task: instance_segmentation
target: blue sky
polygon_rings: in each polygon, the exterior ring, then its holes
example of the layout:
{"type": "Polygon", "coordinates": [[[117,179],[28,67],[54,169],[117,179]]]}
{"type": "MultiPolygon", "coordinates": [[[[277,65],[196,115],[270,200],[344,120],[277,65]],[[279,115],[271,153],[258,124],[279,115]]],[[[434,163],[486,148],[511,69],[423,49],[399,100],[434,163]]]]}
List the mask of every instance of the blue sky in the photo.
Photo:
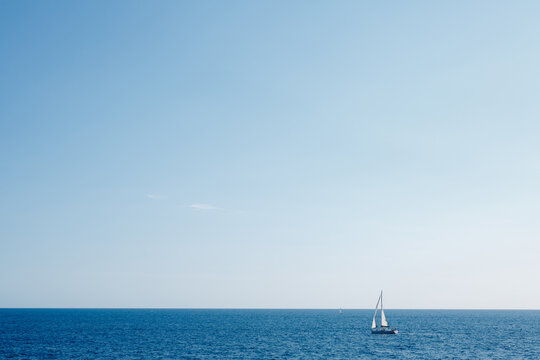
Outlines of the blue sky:
{"type": "Polygon", "coordinates": [[[0,307],[244,307],[372,308],[382,287],[386,293],[385,305],[397,308],[537,308],[540,301],[539,275],[540,147],[540,66],[540,3],[532,1],[385,2],[351,1],[60,2],[4,1],[0,3],[0,263],[0,307]]]}

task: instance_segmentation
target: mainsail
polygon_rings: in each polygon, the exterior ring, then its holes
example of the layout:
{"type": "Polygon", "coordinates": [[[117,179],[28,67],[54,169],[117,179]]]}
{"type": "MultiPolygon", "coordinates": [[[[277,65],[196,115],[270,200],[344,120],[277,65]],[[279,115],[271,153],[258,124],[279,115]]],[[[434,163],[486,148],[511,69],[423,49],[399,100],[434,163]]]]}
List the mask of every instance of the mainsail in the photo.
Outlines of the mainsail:
{"type": "Polygon", "coordinates": [[[387,323],[383,308],[382,289],[381,291],[380,297],[381,309],[381,326],[384,327],[388,327],[388,323],[387,323]]]}
{"type": "Polygon", "coordinates": [[[381,326],[384,327],[388,327],[388,322],[387,324],[386,318],[384,312],[384,311],[385,310],[381,309],[381,326]]]}

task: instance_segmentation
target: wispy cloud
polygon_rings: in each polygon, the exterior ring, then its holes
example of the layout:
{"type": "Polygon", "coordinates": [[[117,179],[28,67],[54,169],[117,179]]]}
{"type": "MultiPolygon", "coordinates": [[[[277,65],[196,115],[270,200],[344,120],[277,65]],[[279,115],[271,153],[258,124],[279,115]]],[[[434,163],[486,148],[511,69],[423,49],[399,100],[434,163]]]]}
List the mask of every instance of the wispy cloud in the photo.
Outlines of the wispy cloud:
{"type": "Polygon", "coordinates": [[[165,197],[161,195],[151,194],[146,194],[146,197],[153,200],[161,200],[165,199],[165,197]]]}
{"type": "Polygon", "coordinates": [[[190,207],[197,210],[216,210],[219,209],[215,206],[207,204],[191,204],[190,207]]]}

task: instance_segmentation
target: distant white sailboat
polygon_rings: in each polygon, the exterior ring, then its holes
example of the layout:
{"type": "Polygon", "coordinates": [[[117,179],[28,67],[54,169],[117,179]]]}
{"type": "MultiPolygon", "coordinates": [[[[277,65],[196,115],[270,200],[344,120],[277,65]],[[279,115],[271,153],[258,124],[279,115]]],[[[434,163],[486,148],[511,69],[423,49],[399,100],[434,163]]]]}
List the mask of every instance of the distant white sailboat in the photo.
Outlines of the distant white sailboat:
{"type": "Polygon", "coordinates": [[[372,334],[397,334],[398,330],[394,328],[395,329],[390,329],[390,328],[386,319],[383,308],[382,292],[382,290],[378,299],[373,318],[371,330],[372,334]],[[379,327],[377,326],[376,317],[379,306],[379,302],[380,303],[381,313],[381,326],[379,327]]]}
{"type": "Polygon", "coordinates": [[[343,315],[343,312],[341,307],[339,310],[339,314],[342,315],[343,315]]]}

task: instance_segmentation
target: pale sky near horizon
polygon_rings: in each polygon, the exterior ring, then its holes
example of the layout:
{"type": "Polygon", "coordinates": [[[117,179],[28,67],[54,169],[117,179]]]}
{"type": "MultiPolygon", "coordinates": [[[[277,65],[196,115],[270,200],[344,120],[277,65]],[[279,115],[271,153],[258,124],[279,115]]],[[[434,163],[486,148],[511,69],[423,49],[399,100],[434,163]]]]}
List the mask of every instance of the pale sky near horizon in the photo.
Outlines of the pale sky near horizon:
{"type": "Polygon", "coordinates": [[[540,223],[540,1],[203,1],[46,1],[0,1],[0,307],[185,307],[372,308],[383,288],[387,308],[540,308],[540,223]]]}

